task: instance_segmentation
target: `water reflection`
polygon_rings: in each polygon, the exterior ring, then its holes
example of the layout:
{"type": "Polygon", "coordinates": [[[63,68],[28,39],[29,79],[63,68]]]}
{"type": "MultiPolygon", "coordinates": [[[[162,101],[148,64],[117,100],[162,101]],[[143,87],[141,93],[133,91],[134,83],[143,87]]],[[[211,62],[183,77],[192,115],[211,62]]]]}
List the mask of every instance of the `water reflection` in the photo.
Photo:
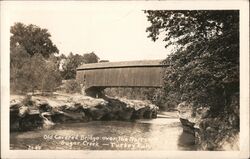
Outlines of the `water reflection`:
{"type": "Polygon", "coordinates": [[[179,134],[178,142],[178,146],[180,149],[181,150],[194,150],[196,149],[195,140],[194,134],[193,134],[186,132],[183,131],[181,134],[180,136],[179,134]]]}
{"type": "Polygon", "coordinates": [[[178,119],[171,119],[157,118],[159,119],[147,120],[138,120],[133,122],[113,121],[96,121],[85,123],[60,124],[48,130],[40,130],[25,132],[11,133],[10,139],[11,149],[45,149],[56,150],[60,149],[89,150],[195,150],[193,135],[183,132],[181,125],[178,119]]]}

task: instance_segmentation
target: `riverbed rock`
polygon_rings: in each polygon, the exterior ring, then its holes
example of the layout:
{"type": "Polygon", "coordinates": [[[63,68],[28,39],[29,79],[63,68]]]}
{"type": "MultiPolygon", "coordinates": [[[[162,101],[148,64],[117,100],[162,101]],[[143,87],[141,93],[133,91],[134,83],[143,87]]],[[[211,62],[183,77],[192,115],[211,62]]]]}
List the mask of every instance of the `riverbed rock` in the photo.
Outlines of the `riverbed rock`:
{"type": "Polygon", "coordinates": [[[17,110],[23,105],[21,101],[21,100],[18,99],[14,99],[10,101],[10,109],[13,110],[17,110]]]}
{"type": "Polygon", "coordinates": [[[178,105],[177,109],[179,114],[179,118],[183,126],[183,130],[194,134],[196,138],[196,143],[200,150],[239,150],[239,106],[238,99],[236,93],[236,97],[231,99],[231,104],[226,105],[220,114],[215,116],[211,111],[209,106],[205,107],[200,106],[198,107],[194,107],[193,103],[183,102],[178,105]]]}
{"type": "Polygon", "coordinates": [[[22,100],[12,99],[10,102],[11,122],[12,128],[11,130],[28,130],[29,128],[40,127],[48,128],[54,125],[54,123],[75,122],[84,122],[92,120],[131,120],[144,118],[148,119],[152,118],[156,118],[158,109],[158,107],[152,104],[148,101],[131,100],[125,99],[120,99],[108,97],[103,98],[94,98],[86,96],[79,95],[69,96],[60,97],[62,96],[54,97],[32,96],[27,97],[22,100]]]}
{"type": "Polygon", "coordinates": [[[85,109],[93,107],[101,106],[105,106],[109,103],[103,99],[99,98],[94,98],[86,96],[80,95],[76,95],[74,96],[69,98],[68,100],[69,102],[73,102],[76,106],[77,104],[82,106],[85,109]]]}
{"type": "Polygon", "coordinates": [[[29,113],[29,107],[22,105],[24,106],[19,107],[19,114],[17,114],[21,117],[25,117],[24,116],[29,113]]]}
{"type": "Polygon", "coordinates": [[[177,107],[179,117],[181,122],[184,127],[184,130],[190,132],[194,132],[193,129],[200,129],[200,123],[204,117],[205,118],[207,116],[210,109],[209,107],[203,107],[195,108],[192,103],[182,102],[177,107]]]}

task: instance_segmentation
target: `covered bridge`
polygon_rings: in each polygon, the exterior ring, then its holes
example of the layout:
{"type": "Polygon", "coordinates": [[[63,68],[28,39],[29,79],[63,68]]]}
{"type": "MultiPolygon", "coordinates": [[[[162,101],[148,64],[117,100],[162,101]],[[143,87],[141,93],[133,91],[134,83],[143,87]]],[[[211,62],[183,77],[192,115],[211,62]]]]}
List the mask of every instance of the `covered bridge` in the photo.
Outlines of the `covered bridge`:
{"type": "Polygon", "coordinates": [[[86,93],[92,96],[99,92],[108,87],[153,87],[158,88],[162,86],[162,70],[163,65],[161,63],[162,60],[143,60],[139,61],[135,61],[113,62],[108,62],[98,63],[84,64],[77,68],[77,74],[76,78],[81,84],[84,88],[86,93]]]}

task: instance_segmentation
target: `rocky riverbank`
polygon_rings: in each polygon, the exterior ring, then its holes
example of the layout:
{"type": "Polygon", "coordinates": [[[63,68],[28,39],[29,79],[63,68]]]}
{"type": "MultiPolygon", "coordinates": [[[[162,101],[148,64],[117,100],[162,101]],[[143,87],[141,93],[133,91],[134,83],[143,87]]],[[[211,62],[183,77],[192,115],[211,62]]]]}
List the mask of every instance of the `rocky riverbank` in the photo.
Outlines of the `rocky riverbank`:
{"type": "Polygon", "coordinates": [[[36,96],[11,96],[10,107],[10,131],[24,131],[31,130],[39,128],[45,128],[50,127],[58,123],[73,122],[87,122],[93,120],[124,120],[145,119],[156,118],[157,116],[158,107],[152,104],[148,101],[130,100],[105,97],[104,99],[98,98],[94,98],[86,96],[80,95],[57,95],[52,97],[36,96]]]}
{"type": "Polygon", "coordinates": [[[209,107],[204,107],[194,108],[192,103],[188,103],[184,102],[179,104],[177,108],[179,113],[179,117],[181,122],[183,126],[184,131],[186,131],[195,135],[196,143],[197,147],[201,150],[239,150],[239,104],[236,97],[232,99],[231,104],[225,107],[223,111],[217,116],[213,116],[211,111],[209,107]]]}

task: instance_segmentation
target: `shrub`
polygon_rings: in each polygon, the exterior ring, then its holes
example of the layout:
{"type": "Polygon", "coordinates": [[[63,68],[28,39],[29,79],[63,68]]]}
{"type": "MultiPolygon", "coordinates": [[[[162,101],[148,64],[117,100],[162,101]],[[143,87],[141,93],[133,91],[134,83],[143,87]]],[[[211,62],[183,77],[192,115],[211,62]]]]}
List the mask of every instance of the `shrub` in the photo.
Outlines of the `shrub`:
{"type": "Polygon", "coordinates": [[[10,60],[10,86],[11,92],[24,94],[28,92],[34,92],[35,90],[39,90],[43,92],[46,91],[51,91],[49,92],[55,91],[55,90],[61,83],[61,76],[56,61],[51,57],[46,60],[41,54],[36,54],[31,57],[21,46],[16,46],[18,47],[11,48],[10,60]]]}
{"type": "Polygon", "coordinates": [[[81,87],[79,82],[75,80],[67,80],[64,85],[65,91],[68,93],[81,93],[81,87]]]}

